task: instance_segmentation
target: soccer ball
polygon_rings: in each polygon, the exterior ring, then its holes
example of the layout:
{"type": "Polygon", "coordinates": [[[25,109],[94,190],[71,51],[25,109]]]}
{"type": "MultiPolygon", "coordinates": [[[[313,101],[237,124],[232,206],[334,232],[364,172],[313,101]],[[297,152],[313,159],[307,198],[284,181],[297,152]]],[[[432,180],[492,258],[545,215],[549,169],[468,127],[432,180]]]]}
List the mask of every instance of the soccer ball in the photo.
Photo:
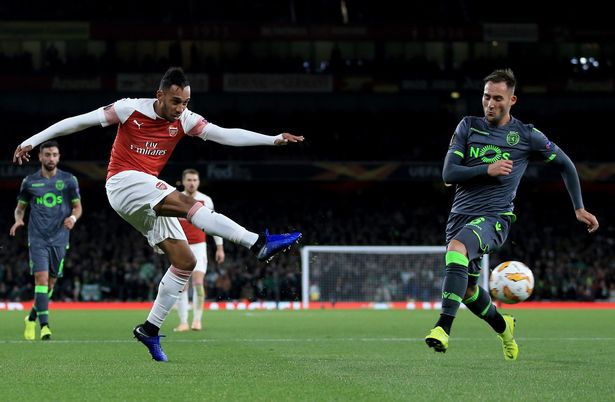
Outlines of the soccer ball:
{"type": "Polygon", "coordinates": [[[534,286],[534,279],[532,271],[524,263],[517,261],[506,261],[495,267],[491,273],[489,282],[490,292],[492,297],[504,303],[513,304],[521,302],[527,299],[532,293],[534,286]]]}

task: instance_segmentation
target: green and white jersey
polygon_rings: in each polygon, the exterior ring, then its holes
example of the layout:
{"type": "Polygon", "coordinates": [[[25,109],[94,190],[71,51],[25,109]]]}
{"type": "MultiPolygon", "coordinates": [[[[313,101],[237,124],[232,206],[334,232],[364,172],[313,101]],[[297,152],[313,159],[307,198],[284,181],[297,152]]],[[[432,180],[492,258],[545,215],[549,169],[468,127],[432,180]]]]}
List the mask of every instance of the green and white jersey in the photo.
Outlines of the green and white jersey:
{"type": "Polygon", "coordinates": [[[64,227],[64,219],[71,215],[73,202],[80,201],[79,185],[76,176],[58,169],[56,175],[50,178],[46,178],[42,175],[40,170],[26,177],[22,182],[20,192],[17,198],[18,203],[29,204],[30,208],[28,228],[28,243],[37,245],[42,244],[54,246],[63,246],[69,243],[69,230],[64,227]]]}
{"type": "Polygon", "coordinates": [[[451,212],[468,215],[498,214],[512,212],[514,208],[513,202],[521,179],[525,172],[531,155],[535,154],[547,162],[554,160],[561,152],[559,148],[531,124],[525,124],[514,118],[504,126],[498,127],[491,126],[485,118],[466,116],[459,123],[451,140],[447,157],[453,164],[480,169],[484,165],[484,171],[466,180],[461,180],[457,182],[454,200],[451,212]],[[505,176],[491,177],[487,175],[487,165],[503,159],[513,161],[512,173],[505,176]]]}

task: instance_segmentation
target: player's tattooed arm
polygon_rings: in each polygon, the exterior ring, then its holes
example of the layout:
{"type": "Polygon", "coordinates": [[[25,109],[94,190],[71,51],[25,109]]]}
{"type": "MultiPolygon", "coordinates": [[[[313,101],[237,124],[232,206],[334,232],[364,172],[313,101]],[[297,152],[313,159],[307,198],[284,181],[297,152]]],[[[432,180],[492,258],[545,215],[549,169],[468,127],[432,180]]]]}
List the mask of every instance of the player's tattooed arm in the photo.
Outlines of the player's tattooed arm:
{"type": "Polygon", "coordinates": [[[10,234],[11,236],[15,236],[17,229],[23,226],[24,226],[24,222],[25,212],[27,205],[27,204],[19,202],[14,212],[15,222],[10,229],[10,234]]]}

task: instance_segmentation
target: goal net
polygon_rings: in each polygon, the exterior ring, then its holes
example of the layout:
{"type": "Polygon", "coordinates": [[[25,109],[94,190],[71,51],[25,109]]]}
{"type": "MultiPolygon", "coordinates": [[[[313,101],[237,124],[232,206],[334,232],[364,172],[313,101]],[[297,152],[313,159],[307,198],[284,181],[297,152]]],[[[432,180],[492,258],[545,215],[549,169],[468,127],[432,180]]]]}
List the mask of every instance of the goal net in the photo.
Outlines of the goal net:
{"type": "MultiPolygon", "coordinates": [[[[304,246],[302,250],[302,305],[307,309],[310,302],[370,302],[377,303],[400,302],[440,302],[442,281],[445,271],[444,262],[445,246],[304,246]]],[[[482,270],[479,282],[486,289],[489,272],[487,254],[482,261],[482,270]]]]}

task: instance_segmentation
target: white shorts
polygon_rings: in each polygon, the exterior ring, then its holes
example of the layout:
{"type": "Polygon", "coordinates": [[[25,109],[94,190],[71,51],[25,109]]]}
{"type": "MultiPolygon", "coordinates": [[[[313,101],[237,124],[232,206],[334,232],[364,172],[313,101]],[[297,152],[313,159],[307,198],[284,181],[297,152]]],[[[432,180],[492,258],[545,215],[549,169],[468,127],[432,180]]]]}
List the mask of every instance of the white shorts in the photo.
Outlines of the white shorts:
{"type": "Polygon", "coordinates": [[[207,269],[207,262],[208,264],[207,255],[207,246],[205,242],[190,244],[189,246],[195,257],[197,262],[193,272],[197,271],[202,273],[206,275],[207,269]]]}
{"type": "Polygon", "coordinates": [[[109,203],[118,214],[146,237],[150,245],[160,252],[156,245],[164,240],[169,238],[181,240],[187,239],[176,217],[157,217],[153,208],[165,197],[177,189],[152,175],[137,171],[122,171],[108,179],[105,186],[109,203]]]}

